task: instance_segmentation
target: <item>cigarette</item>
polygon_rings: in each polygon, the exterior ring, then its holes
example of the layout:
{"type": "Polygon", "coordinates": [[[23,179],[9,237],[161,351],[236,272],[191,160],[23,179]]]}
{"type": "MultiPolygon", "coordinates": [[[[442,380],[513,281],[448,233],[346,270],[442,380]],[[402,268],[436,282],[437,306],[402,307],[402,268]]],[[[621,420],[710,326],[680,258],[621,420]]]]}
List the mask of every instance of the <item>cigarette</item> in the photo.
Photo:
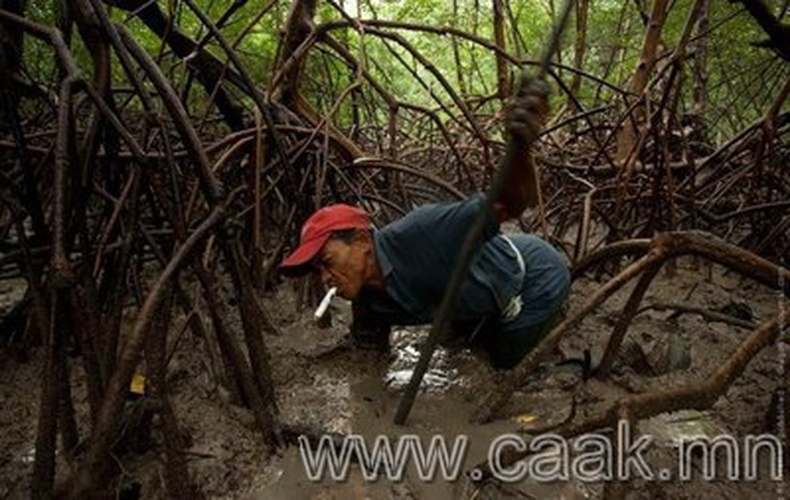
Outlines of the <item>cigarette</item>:
{"type": "Polygon", "coordinates": [[[315,319],[321,319],[326,312],[330,304],[332,299],[337,292],[337,287],[331,287],[327,292],[320,303],[316,310],[314,314],[315,319]]]}

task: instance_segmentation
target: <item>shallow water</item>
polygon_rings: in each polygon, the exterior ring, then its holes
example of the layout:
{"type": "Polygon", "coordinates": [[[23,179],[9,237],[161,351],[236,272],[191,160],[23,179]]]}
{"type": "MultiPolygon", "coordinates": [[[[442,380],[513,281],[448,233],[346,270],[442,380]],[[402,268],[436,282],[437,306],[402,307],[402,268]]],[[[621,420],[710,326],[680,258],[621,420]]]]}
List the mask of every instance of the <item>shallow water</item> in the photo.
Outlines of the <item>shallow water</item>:
{"type": "MultiPolygon", "coordinates": [[[[470,424],[468,420],[479,402],[479,391],[487,373],[468,351],[451,351],[441,347],[436,350],[406,425],[397,427],[392,421],[405,386],[408,382],[418,359],[421,344],[429,329],[410,327],[393,331],[391,339],[392,355],[387,360],[374,353],[353,351],[311,366],[312,375],[289,387],[280,403],[285,421],[302,424],[324,432],[360,436],[370,447],[380,435],[393,442],[406,435],[415,436],[426,450],[437,436],[444,439],[449,449],[463,440],[466,444],[463,463],[455,480],[439,477],[432,480],[423,477],[413,463],[408,463],[403,480],[393,481],[380,477],[374,480],[365,477],[358,463],[353,463],[345,480],[337,481],[325,476],[321,481],[311,481],[300,448],[293,445],[274,463],[267,474],[266,485],[250,494],[249,498],[318,498],[322,499],[373,498],[419,498],[442,499],[468,498],[475,490],[464,474],[486,459],[489,446],[498,436],[518,430],[514,420],[502,420],[483,426],[470,424]]],[[[568,482],[543,484],[528,479],[517,484],[497,487],[479,498],[556,498],[577,499],[594,497],[580,484],[568,482]]],[[[549,396],[533,396],[529,405],[551,413],[566,402],[549,396]]]]}
{"type": "MultiPolygon", "coordinates": [[[[420,356],[421,342],[428,336],[428,329],[412,327],[393,331],[391,338],[391,343],[394,359],[389,365],[383,377],[385,385],[391,390],[396,390],[404,388],[410,380],[417,362],[420,356]]],[[[428,369],[423,378],[421,386],[422,391],[438,395],[444,393],[453,386],[463,386],[468,382],[467,377],[462,376],[449,360],[449,353],[444,347],[438,347],[435,351],[428,369]]]]}

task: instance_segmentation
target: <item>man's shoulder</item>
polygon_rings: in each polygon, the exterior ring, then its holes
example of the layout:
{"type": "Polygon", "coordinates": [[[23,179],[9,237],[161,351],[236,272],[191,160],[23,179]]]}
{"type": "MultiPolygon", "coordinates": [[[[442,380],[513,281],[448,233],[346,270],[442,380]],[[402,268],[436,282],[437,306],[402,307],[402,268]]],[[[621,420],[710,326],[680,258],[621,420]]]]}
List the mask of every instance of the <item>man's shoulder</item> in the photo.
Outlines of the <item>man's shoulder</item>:
{"type": "Polygon", "coordinates": [[[400,223],[405,223],[405,224],[422,222],[428,220],[440,218],[447,214],[460,213],[458,214],[471,213],[476,213],[479,208],[485,202],[485,194],[479,192],[475,192],[462,199],[449,200],[423,204],[413,209],[401,218],[384,227],[388,227],[400,223]]]}
{"type": "MultiPolygon", "coordinates": [[[[456,239],[464,237],[472,225],[474,220],[484,205],[485,197],[484,193],[476,192],[461,200],[453,200],[427,204],[422,205],[412,210],[399,219],[388,224],[379,231],[379,237],[386,240],[396,239],[403,243],[419,243],[424,240],[439,240],[443,241],[456,239]]],[[[499,224],[492,219],[486,232],[487,238],[499,231],[499,224]]]]}
{"type": "Polygon", "coordinates": [[[424,210],[451,210],[465,207],[482,205],[484,202],[486,197],[484,193],[478,191],[472,193],[465,198],[449,200],[425,204],[418,207],[413,211],[424,210]]]}

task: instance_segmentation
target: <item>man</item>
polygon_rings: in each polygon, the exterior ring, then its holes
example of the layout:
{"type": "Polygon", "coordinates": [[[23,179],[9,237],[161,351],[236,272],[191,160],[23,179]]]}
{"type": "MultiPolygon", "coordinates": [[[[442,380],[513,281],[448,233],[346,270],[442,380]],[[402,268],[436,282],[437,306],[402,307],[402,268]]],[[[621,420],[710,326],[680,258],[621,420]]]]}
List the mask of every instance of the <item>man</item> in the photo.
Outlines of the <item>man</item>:
{"type": "MultiPolygon", "coordinates": [[[[302,229],[299,247],[282,262],[281,269],[286,276],[299,276],[317,268],[325,285],[337,287],[339,296],[353,301],[354,322],[351,335],[357,342],[371,336],[379,347],[387,344],[390,325],[429,324],[442,298],[469,229],[485,202],[484,194],[476,193],[464,200],[423,206],[379,230],[373,230],[367,213],[360,208],[339,204],[320,209],[307,220],[302,229]]],[[[536,139],[548,110],[548,87],[544,81],[532,81],[524,85],[509,107],[507,121],[510,146],[515,153],[509,179],[486,223],[484,242],[474,259],[452,315],[456,337],[471,346],[482,348],[494,369],[512,369],[552,328],[568,296],[570,281],[568,269],[561,256],[553,247],[535,235],[525,234],[502,235],[500,223],[520,216],[524,209],[537,205],[538,189],[534,166],[529,149],[536,139]]]]}

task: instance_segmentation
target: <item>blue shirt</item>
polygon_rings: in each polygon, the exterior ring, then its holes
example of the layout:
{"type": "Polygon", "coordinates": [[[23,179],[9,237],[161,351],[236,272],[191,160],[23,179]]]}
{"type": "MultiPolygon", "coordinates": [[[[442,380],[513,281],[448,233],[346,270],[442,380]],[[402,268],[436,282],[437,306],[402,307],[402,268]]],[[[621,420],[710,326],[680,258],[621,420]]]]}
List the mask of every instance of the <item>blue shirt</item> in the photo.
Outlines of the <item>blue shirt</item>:
{"type": "MultiPolygon", "coordinates": [[[[470,228],[479,211],[484,208],[485,195],[478,193],[462,201],[423,205],[373,234],[377,260],[384,279],[386,294],[363,291],[363,298],[382,319],[394,324],[417,324],[431,322],[442,298],[470,228]]],[[[492,213],[485,224],[484,243],[474,258],[452,314],[452,321],[464,321],[487,317],[499,317],[514,297],[521,294],[523,306],[519,315],[504,326],[507,330],[532,326],[549,318],[567,297],[570,280],[568,269],[559,253],[551,245],[534,235],[521,234],[508,236],[521,254],[526,270],[522,270],[513,247],[501,236],[499,224],[492,213]]]]}

